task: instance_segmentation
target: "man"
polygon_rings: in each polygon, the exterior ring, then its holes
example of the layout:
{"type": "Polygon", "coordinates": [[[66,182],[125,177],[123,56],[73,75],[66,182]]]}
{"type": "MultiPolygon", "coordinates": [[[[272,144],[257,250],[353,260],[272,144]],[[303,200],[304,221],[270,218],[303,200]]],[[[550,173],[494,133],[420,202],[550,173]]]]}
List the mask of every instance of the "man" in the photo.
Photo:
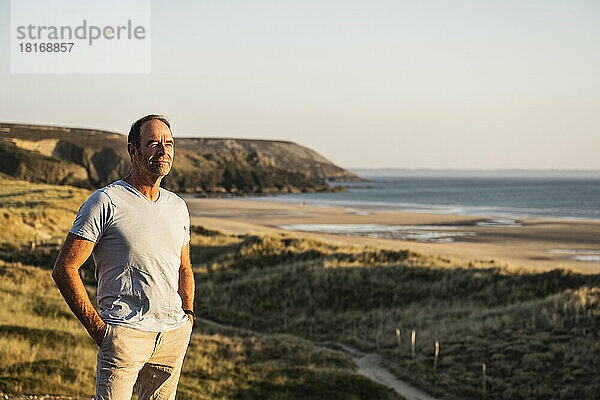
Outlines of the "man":
{"type": "Polygon", "coordinates": [[[159,115],[148,115],[135,122],[129,132],[127,148],[133,166],[128,176],[96,191],[81,207],[55,263],[52,276],[66,301],[98,346],[96,382],[96,399],[129,400],[136,385],[139,399],[174,399],[183,359],[189,342],[193,321],[194,282],[189,253],[189,214],[185,202],[175,194],[159,187],[161,180],[171,169],[174,153],[174,142],[168,119],[159,115]],[[77,271],[91,253],[94,259],[98,281],[97,295],[99,314],[95,311],[77,271]]]}

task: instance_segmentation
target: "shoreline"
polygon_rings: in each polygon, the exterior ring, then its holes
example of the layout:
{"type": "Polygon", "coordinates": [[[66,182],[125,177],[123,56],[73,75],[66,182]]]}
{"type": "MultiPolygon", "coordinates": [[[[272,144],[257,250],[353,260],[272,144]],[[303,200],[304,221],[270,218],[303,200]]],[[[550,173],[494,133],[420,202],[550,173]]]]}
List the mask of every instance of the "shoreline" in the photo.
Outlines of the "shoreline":
{"type": "Polygon", "coordinates": [[[600,259],[596,252],[600,253],[600,221],[520,218],[516,219],[518,225],[481,225],[482,222],[498,219],[494,217],[445,214],[388,212],[357,213],[344,207],[325,207],[312,204],[243,199],[220,199],[186,198],[193,224],[233,233],[241,234],[250,232],[275,234],[288,233],[295,236],[347,244],[403,249],[466,261],[490,261],[511,266],[544,271],[560,268],[586,273],[600,273],[600,259]],[[320,231],[283,229],[284,226],[303,225],[309,227],[318,224],[338,225],[343,224],[420,228],[425,227],[451,227],[452,232],[473,234],[455,236],[449,242],[428,242],[398,238],[374,237],[326,232],[320,231]],[[576,260],[572,258],[589,254],[591,258],[584,260],[576,260]]]}
{"type": "Polygon", "coordinates": [[[267,193],[263,194],[251,193],[224,194],[216,193],[207,195],[201,194],[178,194],[185,200],[205,199],[216,200],[233,200],[267,202],[292,205],[304,205],[327,208],[339,208],[358,211],[359,210],[370,213],[390,213],[447,215],[471,217],[478,217],[488,219],[516,219],[562,221],[589,222],[600,222],[600,216],[596,218],[540,215],[533,213],[513,214],[509,212],[491,211],[492,207],[474,206],[452,206],[440,204],[433,204],[400,203],[400,205],[394,205],[382,202],[378,203],[361,203],[353,201],[322,201],[311,199],[307,201],[302,201],[298,199],[284,200],[280,196],[306,194],[314,194],[318,192],[301,193],[267,193]],[[462,212],[456,210],[473,210],[462,212]],[[473,211],[481,208],[481,212],[473,211]]]}
{"type": "Polygon", "coordinates": [[[324,201],[310,201],[304,202],[297,200],[279,200],[274,197],[283,194],[266,194],[262,197],[253,195],[227,198],[223,197],[220,199],[228,199],[250,201],[266,201],[275,203],[290,204],[305,204],[317,207],[334,208],[345,208],[351,210],[362,210],[366,212],[389,213],[418,214],[451,215],[455,216],[476,217],[484,219],[515,219],[563,221],[588,222],[600,222],[600,218],[548,216],[535,214],[536,213],[518,215],[507,212],[486,212],[486,207],[470,206],[450,206],[438,204],[431,205],[425,204],[406,204],[395,206],[382,203],[368,203],[324,201]],[[473,210],[482,208],[482,212],[471,211],[457,212],[457,210],[473,210]]]}

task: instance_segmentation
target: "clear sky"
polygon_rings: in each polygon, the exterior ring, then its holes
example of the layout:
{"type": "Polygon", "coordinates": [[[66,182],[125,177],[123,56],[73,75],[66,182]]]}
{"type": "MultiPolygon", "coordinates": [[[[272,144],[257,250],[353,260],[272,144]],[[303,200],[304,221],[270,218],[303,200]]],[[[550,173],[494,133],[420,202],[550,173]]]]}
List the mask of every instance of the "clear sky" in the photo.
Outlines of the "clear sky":
{"type": "MultiPolygon", "coordinates": [[[[257,138],[290,140],[314,149],[343,168],[455,168],[464,169],[515,168],[600,169],[600,0],[502,0],[338,1],[328,0],[284,1],[159,1],[152,1],[152,73],[143,75],[94,74],[68,75],[11,75],[9,57],[0,57],[0,121],[88,127],[125,132],[136,117],[156,111],[172,118],[176,136],[257,138]]],[[[10,1],[0,0],[0,54],[9,55],[10,1]]]]}

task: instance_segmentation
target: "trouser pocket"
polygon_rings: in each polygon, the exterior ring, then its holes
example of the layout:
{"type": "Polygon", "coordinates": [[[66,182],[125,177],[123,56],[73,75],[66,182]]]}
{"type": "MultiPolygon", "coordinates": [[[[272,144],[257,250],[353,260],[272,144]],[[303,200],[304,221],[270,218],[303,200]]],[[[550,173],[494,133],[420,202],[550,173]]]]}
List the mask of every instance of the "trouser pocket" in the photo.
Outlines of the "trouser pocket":
{"type": "Polygon", "coordinates": [[[113,400],[130,399],[133,387],[139,372],[150,357],[153,351],[157,334],[150,332],[141,331],[117,325],[107,325],[107,331],[98,352],[96,379],[96,400],[113,400]]]}

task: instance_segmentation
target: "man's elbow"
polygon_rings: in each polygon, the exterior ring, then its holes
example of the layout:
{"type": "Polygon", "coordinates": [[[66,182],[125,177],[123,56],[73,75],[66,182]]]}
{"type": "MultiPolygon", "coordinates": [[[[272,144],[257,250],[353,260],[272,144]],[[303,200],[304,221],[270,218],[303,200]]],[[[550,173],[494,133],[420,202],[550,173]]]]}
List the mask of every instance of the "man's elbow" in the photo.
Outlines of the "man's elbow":
{"type": "Polygon", "coordinates": [[[63,282],[68,274],[67,267],[63,260],[63,258],[59,255],[53,267],[51,276],[54,281],[59,288],[63,282]]]}
{"type": "Polygon", "coordinates": [[[52,270],[52,275],[51,273],[52,278],[57,285],[59,285],[59,283],[61,275],[60,269],[61,269],[58,262],[55,262],[55,263],[52,270]]]}

